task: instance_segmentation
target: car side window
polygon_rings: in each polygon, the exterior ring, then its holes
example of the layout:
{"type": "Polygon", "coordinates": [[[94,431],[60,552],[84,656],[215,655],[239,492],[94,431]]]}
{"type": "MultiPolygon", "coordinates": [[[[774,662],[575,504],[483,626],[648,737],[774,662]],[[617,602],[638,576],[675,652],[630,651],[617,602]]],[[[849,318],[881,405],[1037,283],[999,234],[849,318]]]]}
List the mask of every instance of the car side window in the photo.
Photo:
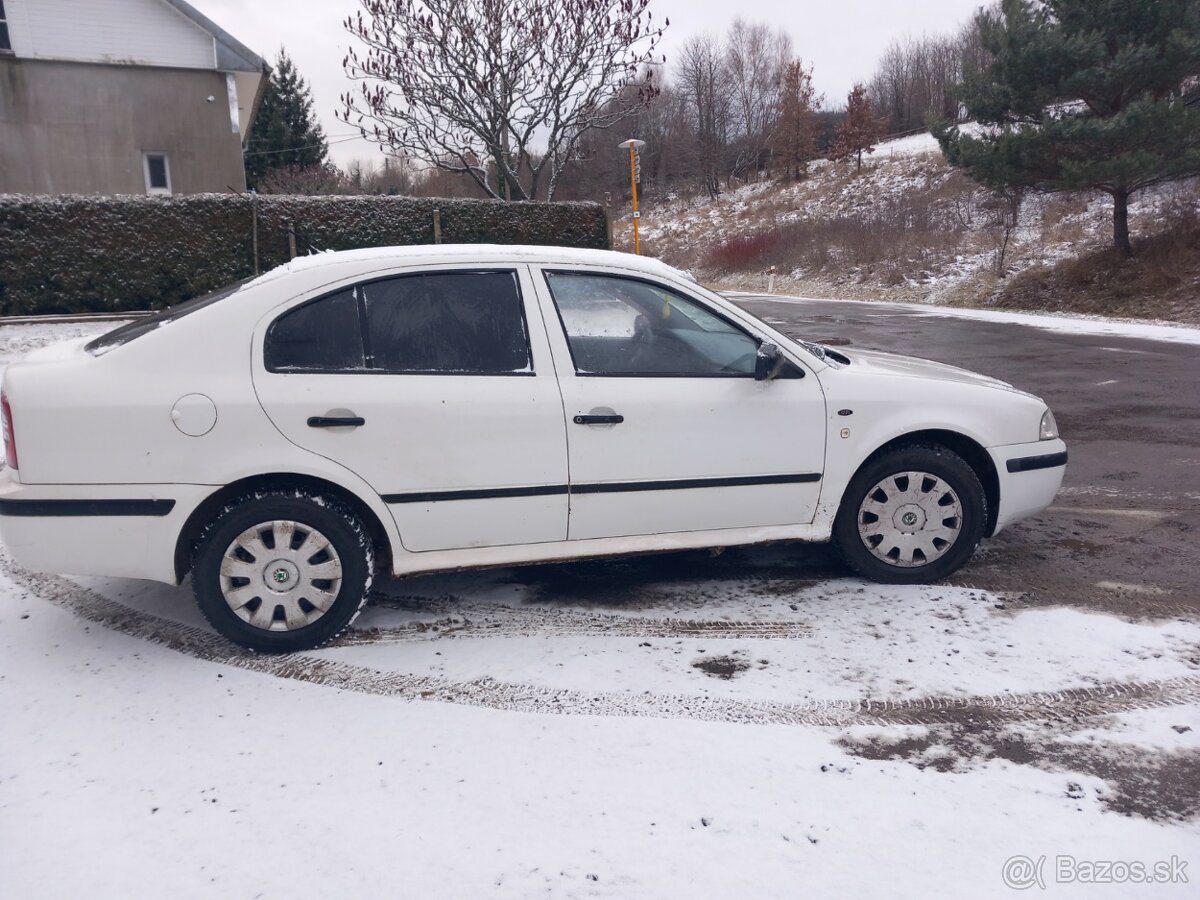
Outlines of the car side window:
{"type": "Polygon", "coordinates": [[[264,352],[266,367],[273,371],[330,371],[365,370],[366,366],[358,303],[353,290],[345,290],[290,310],[274,322],[268,332],[264,352]]]}
{"type": "Polygon", "coordinates": [[[361,289],[364,302],[368,359],[372,368],[393,373],[506,374],[532,372],[529,340],[516,275],[513,271],[438,272],[409,275],[364,284],[361,289]]]}
{"type": "Polygon", "coordinates": [[[564,328],[577,374],[619,376],[753,377],[758,341],[714,312],[664,286],[632,278],[584,273],[547,271],[545,275],[564,328]]]}
{"type": "Polygon", "coordinates": [[[272,372],[379,372],[403,374],[532,374],[531,349],[515,271],[455,271],[414,274],[373,281],[309,302],[280,316],[268,330],[264,351],[265,366],[272,372]]]}

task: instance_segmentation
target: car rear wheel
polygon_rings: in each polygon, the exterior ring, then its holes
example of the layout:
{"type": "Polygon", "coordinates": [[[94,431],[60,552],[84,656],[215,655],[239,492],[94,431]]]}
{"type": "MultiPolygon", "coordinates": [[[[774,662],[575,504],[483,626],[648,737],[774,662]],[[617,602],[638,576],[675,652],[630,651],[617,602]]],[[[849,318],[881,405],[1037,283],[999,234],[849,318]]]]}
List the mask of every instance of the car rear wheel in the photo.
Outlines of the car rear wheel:
{"type": "Polygon", "coordinates": [[[237,644],[257,651],[281,653],[314,648],[343,633],[365,602],[374,573],[374,550],[366,530],[351,511],[335,499],[300,491],[274,491],[248,497],[227,506],[201,534],[193,556],[192,579],[198,606],[215,629],[237,644]]]}
{"type": "Polygon", "coordinates": [[[986,521],[986,497],[976,473],[963,459],[944,447],[919,445],[902,448],[887,453],[863,467],[847,488],[834,528],[834,539],[844,559],[858,574],[877,582],[906,584],[935,582],[957,570],[970,558],[983,535],[986,521]]]}

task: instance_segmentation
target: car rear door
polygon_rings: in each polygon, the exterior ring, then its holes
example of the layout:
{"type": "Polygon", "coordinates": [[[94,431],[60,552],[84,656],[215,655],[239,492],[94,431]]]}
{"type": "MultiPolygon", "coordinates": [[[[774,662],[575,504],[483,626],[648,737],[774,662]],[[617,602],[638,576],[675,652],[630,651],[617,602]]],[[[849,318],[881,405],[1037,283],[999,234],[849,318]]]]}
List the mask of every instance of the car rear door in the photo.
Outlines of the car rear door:
{"type": "Polygon", "coordinates": [[[541,270],[537,283],[560,377],[568,436],[571,495],[569,539],[581,539],[811,523],[814,516],[824,462],[826,417],[823,392],[815,375],[792,362],[775,381],[755,381],[753,365],[761,339],[735,318],[687,290],[637,275],[583,267],[541,270]]]}
{"type": "Polygon", "coordinates": [[[560,395],[540,314],[525,304],[535,302],[527,267],[505,266],[493,268],[430,267],[355,283],[296,305],[261,322],[255,337],[255,387],[266,414],[288,439],[357,473],[381,495],[393,514],[405,549],[426,551],[564,540],[567,526],[566,447],[560,395]]]}

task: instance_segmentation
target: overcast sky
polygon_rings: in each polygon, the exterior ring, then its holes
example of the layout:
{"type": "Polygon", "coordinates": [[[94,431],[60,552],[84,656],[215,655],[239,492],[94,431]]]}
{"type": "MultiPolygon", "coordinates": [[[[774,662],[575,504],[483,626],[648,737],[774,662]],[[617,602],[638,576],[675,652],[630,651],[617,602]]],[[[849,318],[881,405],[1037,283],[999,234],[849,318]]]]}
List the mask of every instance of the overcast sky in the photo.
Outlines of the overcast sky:
{"type": "MultiPolygon", "coordinates": [[[[657,21],[662,15],[671,21],[662,45],[670,63],[674,51],[691,35],[701,32],[723,33],[736,15],[787,29],[792,37],[797,54],[814,66],[814,84],[832,106],[841,104],[855,81],[869,78],[882,51],[895,36],[954,30],[971,16],[984,0],[783,0],[723,0],[652,0],[651,8],[657,21]]],[[[352,128],[334,119],[339,97],[351,83],[345,77],[341,61],[351,40],[341,23],[359,7],[358,0],[189,0],[197,8],[271,63],[283,44],[312,88],[316,110],[329,139],[331,157],[342,166],[356,158],[376,167],[383,158],[378,147],[353,136],[352,128]]]]}

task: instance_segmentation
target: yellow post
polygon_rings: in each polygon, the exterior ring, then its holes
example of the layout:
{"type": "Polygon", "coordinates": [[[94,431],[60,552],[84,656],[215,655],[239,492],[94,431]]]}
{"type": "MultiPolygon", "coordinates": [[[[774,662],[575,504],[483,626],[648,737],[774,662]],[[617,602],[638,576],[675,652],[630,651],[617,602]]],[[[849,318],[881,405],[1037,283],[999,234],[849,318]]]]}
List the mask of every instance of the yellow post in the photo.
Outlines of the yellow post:
{"type": "Polygon", "coordinates": [[[634,249],[635,255],[640,255],[640,220],[636,176],[636,149],[630,141],[629,155],[631,182],[633,219],[634,249]]]}
{"type": "Polygon", "coordinates": [[[632,139],[619,144],[619,148],[628,150],[631,182],[633,219],[634,251],[636,255],[640,255],[640,216],[637,187],[637,151],[646,144],[642,140],[632,139]]]}

